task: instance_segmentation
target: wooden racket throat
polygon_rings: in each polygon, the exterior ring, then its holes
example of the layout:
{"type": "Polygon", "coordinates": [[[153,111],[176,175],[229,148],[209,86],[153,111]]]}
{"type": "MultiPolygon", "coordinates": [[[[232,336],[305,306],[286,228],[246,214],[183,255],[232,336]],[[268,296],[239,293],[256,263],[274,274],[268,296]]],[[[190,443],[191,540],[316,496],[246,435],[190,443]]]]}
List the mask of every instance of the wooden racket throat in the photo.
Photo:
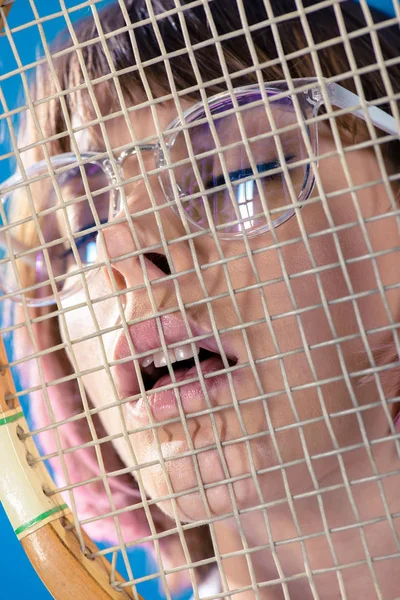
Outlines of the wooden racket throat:
{"type": "Polygon", "coordinates": [[[0,0],[0,35],[1,35],[4,25],[4,20],[8,15],[15,0],[0,0]]]}
{"type": "MultiPolygon", "coordinates": [[[[127,590],[120,591],[111,586],[111,576],[116,583],[124,583],[123,578],[114,572],[105,557],[88,558],[83,552],[74,528],[72,515],[61,496],[56,493],[50,496],[44,493],[44,489],[54,489],[54,484],[49,475],[43,461],[31,461],[39,455],[31,436],[23,436],[29,430],[15,392],[15,388],[3,342],[0,337],[0,497],[16,534],[19,538],[32,564],[48,589],[56,600],[101,600],[134,598],[127,590]]],[[[84,534],[86,549],[89,556],[98,551],[94,543],[84,534]]]]}

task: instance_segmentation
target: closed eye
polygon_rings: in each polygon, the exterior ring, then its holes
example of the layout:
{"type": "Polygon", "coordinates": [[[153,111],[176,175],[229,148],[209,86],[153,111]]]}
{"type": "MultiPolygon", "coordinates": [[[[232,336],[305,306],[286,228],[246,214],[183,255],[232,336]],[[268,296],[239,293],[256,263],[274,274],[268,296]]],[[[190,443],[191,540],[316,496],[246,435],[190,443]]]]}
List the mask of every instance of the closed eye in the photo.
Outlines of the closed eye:
{"type": "MultiPolygon", "coordinates": [[[[232,182],[239,181],[253,175],[253,171],[252,166],[229,172],[229,180],[232,182]]],[[[265,163],[261,163],[256,166],[258,173],[267,173],[267,172],[281,167],[281,163],[279,160],[275,160],[265,163]]],[[[209,189],[220,186],[225,185],[226,181],[224,174],[214,177],[205,183],[205,188],[209,189]]],[[[285,156],[285,161],[286,163],[294,159],[295,155],[285,156]]],[[[276,176],[282,176],[278,173],[268,177],[274,178],[276,176]]]]}
{"type": "MultiPolygon", "coordinates": [[[[93,230],[75,239],[75,245],[83,263],[86,264],[93,264],[97,259],[96,241],[98,233],[98,229],[93,229],[93,230]]],[[[64,250],[60,257],[61,259],[65,259],[73,255],[73,251],[72,246],[64,250]]],[[[76,233],[82,232],[88,229],[96,228],[96,223],[86,224],[83,228],[79,229],[76,233]]],[[[100,221],[101,224],[108,222],[107,219],[100,221]]]]}

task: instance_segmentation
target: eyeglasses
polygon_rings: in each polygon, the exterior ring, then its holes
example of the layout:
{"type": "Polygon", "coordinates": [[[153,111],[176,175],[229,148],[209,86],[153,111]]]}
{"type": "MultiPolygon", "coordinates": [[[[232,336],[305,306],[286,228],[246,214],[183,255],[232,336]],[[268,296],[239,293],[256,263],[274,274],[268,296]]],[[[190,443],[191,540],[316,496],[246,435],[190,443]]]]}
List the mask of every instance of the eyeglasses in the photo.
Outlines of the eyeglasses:
{"type": "MultiPolygon", "coordinates": [[[[303,202],[309,198],[315,183],[308,148],[312,149],[314,158],[318,156],[318,127],[313,120],[324,101],[322,91],[316,79],[299,79],[291,81],[296,89],[296,102],[285,81],[266,83],[263,90],[257,84],[239,88],[232,93],[221,93],[209,99],[206,107],[201,102],[188,109],[181,118],[175,119],[164,132],[162,142],[151,144],[134,144],[114,161],[119,172],[118,177],[109,158],[98,159],[97,153],[82,153],[80,159],[73,152],[51,157],[51,172],[45,160],[26,170],[24,177],[17,173],[0,186],[2,226],[0,230],[0,279],[3,290],[18,301],[23,293],[27,303],[33,307],[55,303],[54,285],[62,298],[73,293],[81,286],[82,267],[94,264],[97,258],[97,223],[107,223],[117,215],[122,205],[123,191],[117,180],[124,181],[123,165],[128,158],[149,151],[155,159],[155,169],[165,197],[179,218],[185,217],[190,228],[209,232],[212,228],[222,239],[239,239],[264,233],[283,224],[295,214],[294,201],[303,202]],[[299,113],[305,127],[299,127],[299,113]],[[302,128],[308,137],[307,145],[302,128]]],[[[359,97],[336,83],[326,83],[325,87],[331,104],[365,120],[369,119],[376,128],[398,136],[397,124],[393,118],[376,106],[354,109],[361,104],[359,97]]]]}

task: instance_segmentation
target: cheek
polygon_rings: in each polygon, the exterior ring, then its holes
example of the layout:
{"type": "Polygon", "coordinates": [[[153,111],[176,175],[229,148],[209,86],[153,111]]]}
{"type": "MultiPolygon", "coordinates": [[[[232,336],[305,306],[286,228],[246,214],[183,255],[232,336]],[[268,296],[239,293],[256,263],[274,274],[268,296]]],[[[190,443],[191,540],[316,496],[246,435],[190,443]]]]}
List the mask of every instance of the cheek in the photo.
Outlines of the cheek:
{"type": "MultiPolygon", "coordinates": [[[[247,279],[257,289],[235,295],[245,322],[259,320],[261,324],[246,328],[254,357],[272,356],[278,352],[292,354],[282,359],[290,388],[321,380],[326,382],[321,387],[323,401],[328,413],[352,407],[350,387],[358,394],[358,379],[349,377],[347,384],[343,376],[370,366],[368,351],[388,341],[385,331],[372,334],[368,330],[389,327],[390,319],[385,302],[392,308],[392,315],[397,314],[399,303],[399,289],[382,292],[383,286],[394,286],[398,281],[399,261],[398,230],[395,218],[388,216],[368,222],[363,221],[384,214],[391,202],[383,185],[373,185],[357,193],[358,208],[349,192],[329,197],[327,213],[321,202],[305,205],[299,214],[307,238],[303,240],[299,221],[294,217],[275,231],[281,249],[262,250],[262,246],[275,243],[269,234],[253,241],[254,261],[258,275],[258,287],[248,264],[233,272],[232,277],[237,287],[247,279]],[[382,256],[372,259],[370,254],[381,252],[382,256]],[[265,318],[270,319],[270,325],[261,322],[265,318]],[[287,243],[297,238],[299,242],[287,243]]],[[[301,420],[321,416],[321,407],[315,385],[293,393],[293,398],[301,420]]],[[[270,361],[258,372],[266,390],[284,389],[277,361],[270,361]]],[[[332,194],[348,187],[346,179],[333,166],[322,172],[325,193],[332,194]]],[[[269,401],[274,425],[284,425],[294,417],[285,397],[269,401]]],[[[333,420],[333,428],[339,441],[358,437],[358,423],[353,417],[333,420]]],[[[376,164],[366,161],[362,169],[359,163],[350,165],[350,171],[355,173],[353,184],[360,185],[380,177],[376,164]]],[[[315,452],[326,450],[323,440],[331,439],[326,425],[308,427],[307,446],[315,452]]],[[[364,390],[359,401],[364,402],[373,401],[375,394],[364,390]]],[[[373,411],[369,411],[364,420],[371,418],[371,428],[373,411]]],[[[285,449],[285,438],[282,434],[280,446],[285,449]]],[[[297,453],[289,451],[284,454],[292,457],[297,453]]]]}
{"type": "MultiPolygon", "coordinates": [[[[93,271],[88,278],[88,290],[87,294],[82,290],[65,299],[62,304],[64,309],[68,309],[64,314],[64,318],[60,318],[60,329],[64,342],[69,338],[73,345],[74,351],[86,365],[97,361],[103,346],[108,355],[118,331],[105,334],[100,333],[113,327],[120,316],[117,302],[113,300],[99,300],[109,295],[110,290],[101,270],[93,271]],[[91,308],[87,305],[90,298],[91,308]]],[[[78,364],[82,364],[79,359],[78,364]]]]}
{"type": "MultiPolygon", "coordinates": [[[[80,372],[93,371],[80,377],[94,406],[104,406],[114,401],[113,383],[105,367],[106,361],[111,361],[116,337],[120,334],[117,330],[106,333],[98,333],[110,329],[116,324],[119,315],[117,302],[111,300],[98,302],[93,302],[91,311],[87,305],[87,297],[84,291],[81,291],[64,300],[63,307],[69,309],[64,313],[64,317],[59,320],[62,339],[67,345],[67,352],[72,364],[78,365],[80,372]],[[74,309],[74,305],[80,307],[74,309]]],[[[89,295],[93,301],[110,293],[100,272],[96,272],[88,280],[89,295]]]]}
{"type": "MultiPolygon", "coordinates": [[[[277,230],[279,239],[283,241],[302,237],[302,229],[307,237],[297,243],[282,247],[282,274],[286,270],[291,296],[289,309],[282,305],[281,298],[290,298],[288,284],[282,284],[280,293],[271,298],[281,315],[286,310],[303,310],[299,318],[306,334],[307,342],[311,345],[341,337],[358,336],[358,340],[350,342],[352,349],[366,350],[360,334],[362,330],[389,325],[389,318],[384,303],[387,299],[396,314],[400,294],[396,291],[383,293],[383,286],[393,285],[398,279],[399,250],[398,245],[398,226],[394,217],[385,216],[390,206],[390,199],[384,184],[368,184],[381,178],[380,169],[371,151],[346,152],[346,160],[352,181],[346,178],[339,157],[321,161],[319,171],[324,192],[327,196],[325,205],[320,201],[305,205],[299,213],[299,222],[296,217],[277,230]],[[350,185],[365,186],[354,195],[345,191],[350,185]],[[378,258],[370,258],[375,253],[382,253],[378,258]]],[[[321,145],[321,153],[335,149],[323,139],[321,145]]],[[[283,318],[280,324],[281,330],[285,329],[283,322],[291,320],[283,318]]],[[[319,191],[315,188],[312,196],[317,198],[319,191]]],[[[345,350],[347,341],[342,346],[345,350]]]]}
{"type": "MultiPolygon", "coordinates": [[[[113,327],[119,317],[118,306],[115,301],[108,300],[92,304],[93,313],[85,306],[65,313],[65,325],[60,321],[62,335],[64,342],[68,339],[72,342],[73,356],[69,353],[72,364],[77,364],[80,372],[88,372],[79,378],[83,384],[87,395],[87,399],[91,406],[101,409],[98,414],[107,434],[117,436],[113,443],[118,454],[127,465],[132,464],[131,452],[122,434],[121,417],[119,406],[109,407],[116,404],[118,398],[112,377],[113,369],[108,372],[104,365],[113,360],[113,351],[116,339],[120,333],[120,329],[101,335],[95,335],[99,330],[103,331],[113,327]]],[[[100,276],[89,279],[89,289],[91,298],[102,298],[110,292],[100,276]]],[[[71,306],[85,304],[86,299],[84,291],[65,301],[71,306]]]]}

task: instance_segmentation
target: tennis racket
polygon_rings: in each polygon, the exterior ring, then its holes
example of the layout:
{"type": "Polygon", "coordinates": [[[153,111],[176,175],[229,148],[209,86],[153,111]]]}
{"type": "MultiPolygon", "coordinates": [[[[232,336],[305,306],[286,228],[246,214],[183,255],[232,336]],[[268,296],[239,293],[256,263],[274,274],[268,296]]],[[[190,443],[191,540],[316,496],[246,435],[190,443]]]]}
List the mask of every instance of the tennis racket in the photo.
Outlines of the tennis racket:
{"type": "Polygon", "coordinates": [[[2,338],[0,346],[0,497],[15,532],[44,584],[56,599],[141,598],[139,583],[154,581],[168,599],[192,587],[195,598],[267,598],[270,590],[280,598],[328,598],[329,588],[340,598],[394,598],[400,564],[399,405],[399,227],[400,10],[396,1],[377,12],[364,1],[318,0],[253,1],[188,0],[88,1],[46,6],[31,0],[29,14],[10,26],[20,0],[0,0],[0,41],[11,57],[0,77],[1,125],[8,146],[0,157],[1,207],[0,266],[2,338]],[[14,39],[33,28],[39,33],[40,55],[23,61],[14,39]],[[18,76],[24,98],[14,106],[7,102],[7,84],[18,76]],[[145,546],[157,565],[141,573],[135,547],[145,546]],[[319,518],[307,530],[306,503],[319,518]],[[8,179],[1,170],[11,160],[17,173],[8,179]],[[53,25],[67,32],[52,45],[53,25]],[[235,525],[233,538],[224,537],[224,522],[235,525]],[[368,510],[361,494],[364,486],[372,494],[368,510]],[[266,531],[258,539],[248,533],[261,525],[266,531]],[[262,572],[263,552],[268,553],[269,572],[262,572]],[[332,516],[343,505],[343,521],[332,516]]]}

